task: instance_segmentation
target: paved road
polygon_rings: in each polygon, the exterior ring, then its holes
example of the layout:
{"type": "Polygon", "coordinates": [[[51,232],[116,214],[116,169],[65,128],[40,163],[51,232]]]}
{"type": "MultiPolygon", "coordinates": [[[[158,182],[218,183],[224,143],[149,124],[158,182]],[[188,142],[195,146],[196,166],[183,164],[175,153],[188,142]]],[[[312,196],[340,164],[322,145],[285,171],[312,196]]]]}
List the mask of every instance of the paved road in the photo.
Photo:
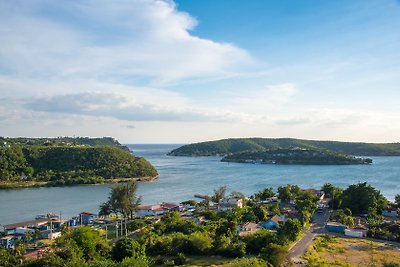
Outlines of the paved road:
{"type": "Polygon", "coordinates": [[[307,262],[303,259],[299,258],[305,254],[309,247],[312,243],[316,235],[324,233],[325,229],[325,224],[329,216],[329,213],[326,209],[324,213],[315,213],[313,216],[313,222],[309,230],[305,231],[305,236],[296,243],[290,248],[288,256],[291,262],[300,266],[306,266],[307,262]]]}

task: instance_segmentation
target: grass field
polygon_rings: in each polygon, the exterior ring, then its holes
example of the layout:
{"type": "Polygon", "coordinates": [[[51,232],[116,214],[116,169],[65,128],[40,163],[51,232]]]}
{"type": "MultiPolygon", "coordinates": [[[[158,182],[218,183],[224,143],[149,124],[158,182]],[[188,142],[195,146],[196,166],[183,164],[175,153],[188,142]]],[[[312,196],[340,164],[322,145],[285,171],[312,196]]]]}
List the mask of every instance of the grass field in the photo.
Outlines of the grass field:
{"type": "Polygon", "coordinates": [[[304,257],[309,261],[309,266],[374,266],[378,267],[390,263],[400,263],[400,247],[389,245],[384,243],[380,243],[362,239],[334,237],[324,237],[318,237],[304,257]]]}

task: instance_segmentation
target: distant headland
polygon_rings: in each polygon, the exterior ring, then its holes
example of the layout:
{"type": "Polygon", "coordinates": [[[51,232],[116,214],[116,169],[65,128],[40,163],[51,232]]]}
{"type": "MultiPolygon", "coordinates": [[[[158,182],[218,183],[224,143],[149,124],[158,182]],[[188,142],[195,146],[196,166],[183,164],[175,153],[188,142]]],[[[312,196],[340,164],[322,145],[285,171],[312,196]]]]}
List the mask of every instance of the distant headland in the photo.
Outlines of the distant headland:
{"type": "Polygon", "coordinates": [[[350,142],[328,141],[308,140],[289,138],[232,138],[214,141],[210,141],[190,144],[182,146],[169,152],[168,155],[173,156],[188,156],[192,157],[201,156],[223,156],[222,161],[248,163],[266,163],[289,164],[305,164],[326,165],[349,164],[368,164],[373,163],[371,159],[356,158],[355,156],[400,156],[400,143],[372,143],[350,142]]]}
{"type": "Polygon", "coordinates": [[[158,177],[157,171],[146,159],[132,155],[127,147],[122,145],[116,140],[110,137],[98,138],[65,137],[55,138],[6,138],[0,137],[0,189],[20,187],[45,186],[57,186],[79,184],[90,184],[127,181],[129,180],[142,181],[147,181],[152,180],[158,177]]]}

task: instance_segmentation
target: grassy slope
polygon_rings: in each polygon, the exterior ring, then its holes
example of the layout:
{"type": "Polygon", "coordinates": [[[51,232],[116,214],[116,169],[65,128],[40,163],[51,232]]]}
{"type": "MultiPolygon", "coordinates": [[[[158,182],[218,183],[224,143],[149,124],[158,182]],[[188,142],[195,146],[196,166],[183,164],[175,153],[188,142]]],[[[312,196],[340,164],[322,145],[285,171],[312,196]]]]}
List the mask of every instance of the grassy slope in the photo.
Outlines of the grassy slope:
{"type": "Polygon", "coordinates": [[[387,246],[386,244],[355,238],[345,238],[333,237],[327,240],[323,237],[318,237],[314,244],[310,248],[305,257],[309,262],[309,266],[383,266],[384,263],[396,263],[400,262],[400,251],[398,247],[387,246]]]}

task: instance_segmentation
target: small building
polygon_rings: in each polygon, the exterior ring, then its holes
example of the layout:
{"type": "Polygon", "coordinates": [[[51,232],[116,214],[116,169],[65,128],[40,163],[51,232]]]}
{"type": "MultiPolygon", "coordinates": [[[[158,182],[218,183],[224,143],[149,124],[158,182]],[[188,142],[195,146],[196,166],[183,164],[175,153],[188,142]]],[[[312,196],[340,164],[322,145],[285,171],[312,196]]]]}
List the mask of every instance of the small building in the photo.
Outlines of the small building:
{"type": "Polygon", "coordinates": [[[16,229],[19,228],[26,228],[37,229],[44,225],[48,223],[49,220],[47,219],[40,219],[38,220],[26,221],[18,223],[11,224],[5,225],[3,226],[5,235],[16,234],[16,229]]]}
{"type": "Polygon", "coordinates": [[[46,239],[50,239],[51,240],[57,238],[61,236],[61,232],[55,232],[52,230],[45,230],[40,232],[42,238],[46,239]]]}
{"type": "Polygon", "coordinates": [[[254,233],[258,230],[263,228],[262,227],[262,226],[254,222],[248,222],[241,226],[238,226],[238,232],[239,236],[243,237],[254,233]]]}
{"type": "Polygon", "coordinates": [[[29,233],[32,234],[36,233],[35,232],[35,230],[30,228],[22,227],[17,227],[15,230],[15,234],[21,235],[25,235],[29,233]]]}
{"type": "Polygon", "coordinates": [[[358,238],[366,237],[367,235],[367,230],[358,228],[353,228],[355,229],[345,229],[344,232],[345,235],[351,237],[360,237],[358,238]]]}
{"type": "Polygon", "coordinates": [[[181,209],[180,204],[163,202],[164,203],[159,204],[149,205],[142,205],[138,207],[136,214],[141,217],[148,216],[157,216],[166,214],[167,212],[174,211],[181,211],[181,209]]]}
{"type": "Polygon", "coordinates": [[[382,211],[382,216],[387,217],[395,218],[398,217],[398,213],[397,209],[391,208],[393,209],[387,209],[382,211]]]}
{"type": "Polygon", "coordinates": [[[340,223],[334,222],[328,222],[325,227],[327,231],[331,232],[340,233],[344,234],[347,227],[344,225],[340,223]]]}
{"type": "Polygon", "coordinates": [[[53,219],[50,221],[51,227],[49,228],[54,229],[62,228],[61,227],[62,225],[66,223],[64,222],[66,221],[57,219],[53,219]]]}
{"type": "Polygon", "coordinates": [[[0,247],[4,249],[7,249],[14,248],[15,242],[15,237],[10,235],[6,236],[5,236],[1,238],[0,239],[0,247]]]}
{"type": "Polygon", "coordinates": [[[224,211],[235,208],[243,208],[243,200],[240,198],[225,198],[221,200],[220,200],[218,204],[218,210],[220,211],[224,211]]]}
{"type": "Polygon", "coordinates": [[[93,223],[93,219],[94,221],[97,217],[97,215],[93,213],[87,212],[83,212],[79,214],[79,216],[81,224],[85,224],[85,225],[93,223]]]}
{"type": "Polygon", "coordinates": [[[274,229],[278,228],[281,224],[283,224],[285,220],[285,216],[284,215],[278,216],[280,215],[274,215],[273,217],[264,223],[262,223],[262,228],[271,230],[274,229]]]}

